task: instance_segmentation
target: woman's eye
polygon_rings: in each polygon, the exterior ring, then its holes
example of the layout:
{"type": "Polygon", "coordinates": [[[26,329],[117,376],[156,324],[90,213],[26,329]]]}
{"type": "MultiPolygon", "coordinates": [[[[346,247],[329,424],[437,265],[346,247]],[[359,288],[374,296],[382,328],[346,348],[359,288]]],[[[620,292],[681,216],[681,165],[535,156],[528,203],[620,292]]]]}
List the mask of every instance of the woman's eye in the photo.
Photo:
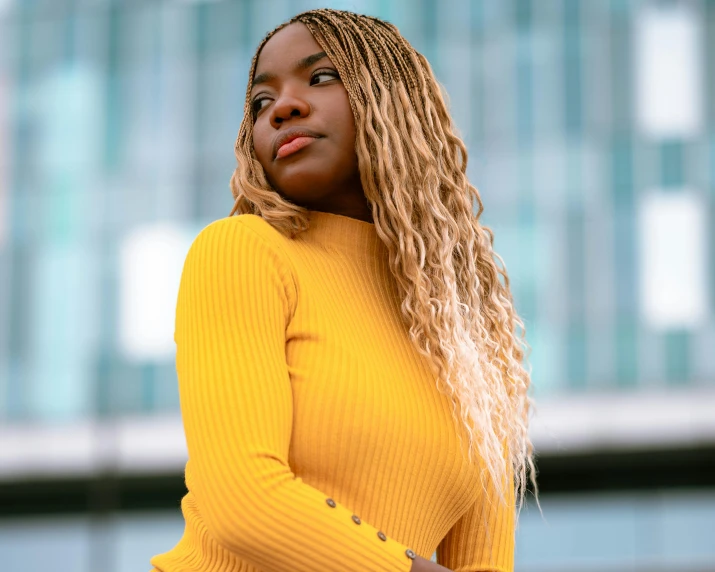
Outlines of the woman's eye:
{"type": "Polygon", "coordinates": [[[259,97],[255,99],[254,99],[252,103],[252,110],[254,114],[256,114],[264,107],[263,103],[269,101],[269,99],[265,97],[259,97]]]}
{"type": "Polygon", "coordinates": [[[319,83],[323,83],[335,79],[339,79],[338,71],[328,70],[323,70],[315,73],[311,76],[310,85],[314,85],[319,83]]]}

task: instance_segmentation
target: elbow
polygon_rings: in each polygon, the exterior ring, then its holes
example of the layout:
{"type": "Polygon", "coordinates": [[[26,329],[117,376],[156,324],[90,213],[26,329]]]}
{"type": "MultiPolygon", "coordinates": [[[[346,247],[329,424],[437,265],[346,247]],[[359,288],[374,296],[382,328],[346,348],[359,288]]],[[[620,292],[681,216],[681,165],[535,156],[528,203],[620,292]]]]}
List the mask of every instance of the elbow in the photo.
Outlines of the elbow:
{"type": "Polygon", "coordinates": [[[223,549],[249,562],[262,558],[263,545],[275,526],[270,507],[256,501],[257,495],[252,495],[252,499],[244,498],[250,495],[239,495],[229,499],[214,499],[211,503],[199,508],[201,518],[206,529],[213,541],[223,549]]]}

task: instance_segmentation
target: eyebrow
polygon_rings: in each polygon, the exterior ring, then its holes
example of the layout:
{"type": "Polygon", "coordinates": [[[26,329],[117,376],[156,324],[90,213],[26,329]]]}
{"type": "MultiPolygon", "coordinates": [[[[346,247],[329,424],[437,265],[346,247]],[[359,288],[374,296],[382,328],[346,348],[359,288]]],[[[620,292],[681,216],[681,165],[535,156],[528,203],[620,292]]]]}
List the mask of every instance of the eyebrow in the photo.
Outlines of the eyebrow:
{"type": "MultiPolygon", "coordinates": [[[[318,61],[328,56],[327,53],[323,51],[308,56],[298,61],[294,67],[296,71],[304,70],[308,68],[318,61]]],[[[276,74],[266,72],[258,75],[253,79],[251,87],[255,87],[256,85],[276,79],[276,74]]]]}

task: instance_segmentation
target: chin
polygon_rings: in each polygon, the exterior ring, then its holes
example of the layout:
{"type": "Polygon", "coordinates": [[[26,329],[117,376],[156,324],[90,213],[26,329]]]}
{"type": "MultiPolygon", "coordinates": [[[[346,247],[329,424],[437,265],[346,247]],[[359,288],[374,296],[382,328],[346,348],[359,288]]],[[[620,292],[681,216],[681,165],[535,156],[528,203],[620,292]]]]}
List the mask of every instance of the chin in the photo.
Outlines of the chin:
{"type": "Polygon", "coordinates": [[[320,200],[330,193],[331,189],[331,181],[334,185],[335,178],[328,176],[323,173],[318,176],[311,176],[307,173],[298,173],[283,177],[274,183],[271,181],[272,186],[279,192],[279,194],[292,202],[302,206],[306,203],[312,203],[320,200]]]}

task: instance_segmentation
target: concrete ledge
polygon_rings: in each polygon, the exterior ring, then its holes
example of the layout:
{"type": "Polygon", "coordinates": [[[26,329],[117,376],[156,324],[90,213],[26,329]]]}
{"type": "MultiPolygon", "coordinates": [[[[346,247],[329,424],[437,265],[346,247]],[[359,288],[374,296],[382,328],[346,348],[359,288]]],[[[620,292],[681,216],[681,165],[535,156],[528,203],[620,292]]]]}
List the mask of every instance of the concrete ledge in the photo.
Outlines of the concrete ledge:
{"type": "MultiPolygon", "coordinates": [[[[686,392],[588,394],[548,399],[538,402],[532,421],[532,438],[539,455],[578,455],[589,453],[666,448],[691,448],[715,443],[715,390],[705,391],[690,390],[686,392]]],[[[81,477],[108,473],[131,474],[163,474],[183,471],[187,455],[181,420],[179,414],[144,417],[129,417],[113,420],[87,421],[63,425],[0,425],[0,480],[51,477],[81,477]]]]}
{"type": "Polygon", "coordinates": [[[36,478],[45,475],[52,477],[79,477],[111,472],[141,474],[183,470],[187,455],[181,419],[178,415],[125,418],[115,420],[89,421],[64,425],[7,425],[0,428],[0,479],[36,478]]]}
{"type": "Polygon", "coordinates": [[[673,391],[587,394],[550,399],[537,402],[531,424],[531,435],[536,448],[541,454],[579,454],[585,452],[614,452],[632,449],[638,450],[683,447],[697,447],[715,443],[715,388],[706,390],[673,391]]]}

